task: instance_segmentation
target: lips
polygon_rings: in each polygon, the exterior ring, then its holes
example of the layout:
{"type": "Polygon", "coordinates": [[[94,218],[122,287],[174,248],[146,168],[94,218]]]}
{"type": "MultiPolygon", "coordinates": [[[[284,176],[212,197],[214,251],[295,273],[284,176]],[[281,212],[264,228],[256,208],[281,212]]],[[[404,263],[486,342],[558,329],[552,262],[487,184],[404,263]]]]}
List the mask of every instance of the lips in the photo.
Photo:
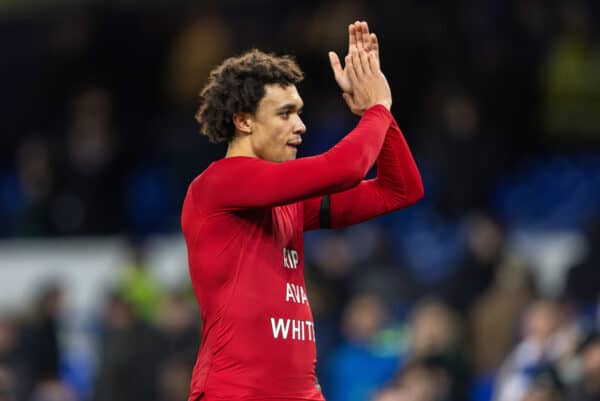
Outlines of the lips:
{"type": "Polygon", "coordinates": [[[287,145],[292,147],[296,148],[302,143],[302,139],[296,139],[298,140],[294,140],[287,142],[287,145]]]}

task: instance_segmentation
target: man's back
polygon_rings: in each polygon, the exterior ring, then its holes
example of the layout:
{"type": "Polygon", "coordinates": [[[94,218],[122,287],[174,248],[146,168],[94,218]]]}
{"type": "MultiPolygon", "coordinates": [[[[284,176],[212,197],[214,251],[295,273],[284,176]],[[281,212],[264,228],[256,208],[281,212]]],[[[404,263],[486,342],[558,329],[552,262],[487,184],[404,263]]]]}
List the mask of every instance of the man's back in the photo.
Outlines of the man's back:
{"type": "Polygon", "coordinates": [[[221,400],[252,399],[321,400],[322,396],[315,377],[316,352],[313,322],[304,284],[303,269],[303,204],[299,203],[270,207],[236,210],[219,207],[219,194],[213,192],[215,180],[226,180],[231,168],[244,168],[252,176],[252,159],[234,156],[214,163],[190,185],[183,207],[182,224],[187,244],[191,279],[202,313],[203,323],[202,344],[193,376],[190,400],[195,400],[204,392],[208,400],[217,399],[221,400]]]}

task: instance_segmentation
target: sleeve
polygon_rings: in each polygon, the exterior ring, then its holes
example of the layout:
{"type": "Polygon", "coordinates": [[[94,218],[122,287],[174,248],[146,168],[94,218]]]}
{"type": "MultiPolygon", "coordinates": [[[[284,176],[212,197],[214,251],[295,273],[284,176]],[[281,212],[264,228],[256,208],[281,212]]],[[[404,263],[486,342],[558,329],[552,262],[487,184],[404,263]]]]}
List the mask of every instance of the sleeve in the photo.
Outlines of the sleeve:
{"type": "Polygon", "coordinates": [[[237,210],[289,204],[324,194],[341,191],[355,186],[362,180],[377,157],[384,142],[387,130],[393,118],[388,110],[383,105],[375,105],[366,111],[356,127],[343,139],[328,151],[322,154],[281,163],[270,162],[256,158],[245,158],[233,161],[223,160],[221,168],[214,170],[206,179],[204,188],[210,188],[210,204],[217,209],[237,210]]]}
{"type": "Polygon", "coordinates": [[[311,198],[303,202],[304,210],[304,231],[321,228],[339,228],[359,223],[392,211],[412,205],[424,196],[424,190],[420,174],[409,147],[397,123],[392,118],[392,123],[388,129],[382,149],[377,159],[377,175],[375,179],[364,180],[358,185],[348,190],[328,195],[311,198]]]}

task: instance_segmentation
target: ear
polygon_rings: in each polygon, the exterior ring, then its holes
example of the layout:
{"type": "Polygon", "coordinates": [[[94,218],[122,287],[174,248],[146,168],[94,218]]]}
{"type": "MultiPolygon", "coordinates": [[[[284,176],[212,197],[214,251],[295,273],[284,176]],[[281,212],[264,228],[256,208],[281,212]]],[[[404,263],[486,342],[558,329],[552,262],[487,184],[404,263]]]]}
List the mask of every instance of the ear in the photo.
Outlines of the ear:
{"type": "Polygon", "coordinates": [[[233,114],[233,122],[236,129],[241,132],[247,134],[251,134],[252,132],[253,120],[251,114],[243,112],[233,114]]]}

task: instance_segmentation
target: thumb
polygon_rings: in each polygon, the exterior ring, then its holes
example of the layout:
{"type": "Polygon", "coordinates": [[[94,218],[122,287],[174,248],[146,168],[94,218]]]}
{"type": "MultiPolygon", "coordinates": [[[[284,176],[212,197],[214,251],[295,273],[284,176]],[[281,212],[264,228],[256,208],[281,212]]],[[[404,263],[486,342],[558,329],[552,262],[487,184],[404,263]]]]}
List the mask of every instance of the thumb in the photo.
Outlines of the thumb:
{"type": "Polygon", "coordinates": [[[334,73],[336,77],[340,75],[342,73],[342,69],[341,64],[339,58],[335,52],[331,51],[327,54],[329,55],[330,64],[334,73]]]}

